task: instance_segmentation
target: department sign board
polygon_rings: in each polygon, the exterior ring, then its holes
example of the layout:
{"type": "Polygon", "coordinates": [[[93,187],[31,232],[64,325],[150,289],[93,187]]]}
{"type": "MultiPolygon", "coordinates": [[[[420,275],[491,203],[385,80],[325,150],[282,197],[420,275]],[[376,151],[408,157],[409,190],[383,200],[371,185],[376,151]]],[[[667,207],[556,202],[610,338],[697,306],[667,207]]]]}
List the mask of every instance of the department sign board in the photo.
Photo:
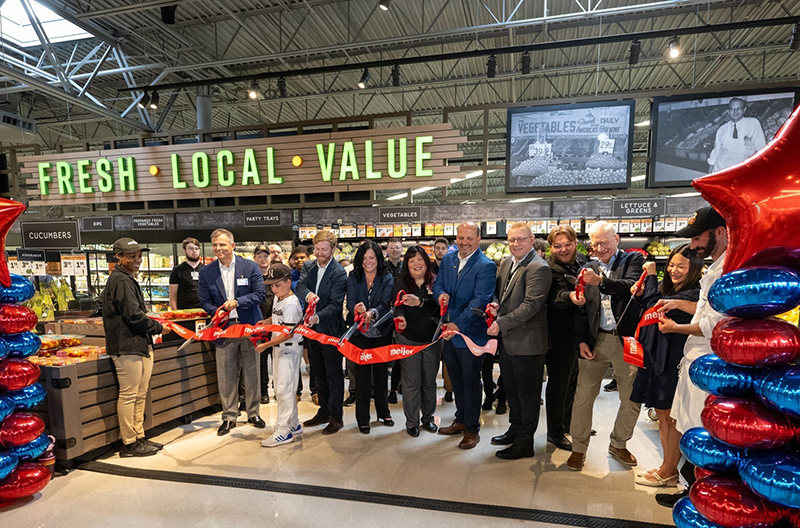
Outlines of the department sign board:
{"type": "Polygon", "coordinates": [[[77,220],[54,220],[45,222],[21,222],[22,244],[24,248],[51,249],[80,249],[80,235],[77,220]]]}

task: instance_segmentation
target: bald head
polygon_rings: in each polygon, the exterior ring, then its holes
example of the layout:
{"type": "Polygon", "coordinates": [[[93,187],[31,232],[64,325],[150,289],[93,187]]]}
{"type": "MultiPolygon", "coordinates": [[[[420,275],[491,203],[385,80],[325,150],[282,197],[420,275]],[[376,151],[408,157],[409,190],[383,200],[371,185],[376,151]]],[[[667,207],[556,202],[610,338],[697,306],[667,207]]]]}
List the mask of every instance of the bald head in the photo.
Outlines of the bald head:
{"type": "Polygon", "coordinates": [[[475,252],[480,247],[481,235],[481,231],[480,226],[472,222],[466,222],[459,225],[457,229],[457,233],[456,242],[458,246],[459,255],[463,258],[468,256],[475,252]]]}

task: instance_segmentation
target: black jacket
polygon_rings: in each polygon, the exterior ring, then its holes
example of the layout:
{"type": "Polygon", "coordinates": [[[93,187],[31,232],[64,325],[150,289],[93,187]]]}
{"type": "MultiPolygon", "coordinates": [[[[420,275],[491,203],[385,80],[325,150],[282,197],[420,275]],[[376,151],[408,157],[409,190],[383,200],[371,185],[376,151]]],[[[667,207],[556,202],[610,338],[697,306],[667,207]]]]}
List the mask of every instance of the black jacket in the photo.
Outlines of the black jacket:
{"type": "Polygon", "coordinates": [[[573,303],[569,297],[570,292],[575,291],[575,285],[567,280],[567,276],[577,278],[579,269],[587,263],[587,258],[581,253],[577,251],[575,264],[565,266],[558,263],[551,257],[547,261],[552,273],[552,281],[548,299],[548,326],[552,349],[558,352],[565,350],[577,350],[578,342],[576,338],[582,334],[582,329],[585,322],[581,308],[573,303]]]}
{"type": "Polygon", "coordinates": [[[332,336],[341,336],[344,331],[344,325],[343,312],[346,289],[347,274],[338,261],[332,259],[328,265],[319,286],[319,291],[316,291],[317,276],[319,267],[316,260],[310,260],[304,263],[297,287],[296,294],[304,304],[309,291],[315,293],[320,299],[317,305],[316,312],[319,318],[319,324],[313,328],[319,332],[332,336]]]}
{"type": "Polygon", "coordinates": [[[402,290],[417,296],[424,301],[422,307],[414,307],[402,305],[395,308],[395,317],[406,317],[407,328],[400,334],[411,342],[427,343],[432,340],[440,319],[440,308],[432,292],[432,285],[420,287],[416,286],[411,290],[402,281],[398,281],[394,286],[392,302],[396,299],[398,293],[402,290]]]}
{"type": "Polygon", "coordinates": [[[147,316],[143,295],[138,283],[129,272],[118,265],[112,271],[102,294],[103,316],[107,354],[112,356],[127,355],[133,355],[148,356],[152,340],[150,336],[160,334],[163,330],[162,325],[147,316]]]}

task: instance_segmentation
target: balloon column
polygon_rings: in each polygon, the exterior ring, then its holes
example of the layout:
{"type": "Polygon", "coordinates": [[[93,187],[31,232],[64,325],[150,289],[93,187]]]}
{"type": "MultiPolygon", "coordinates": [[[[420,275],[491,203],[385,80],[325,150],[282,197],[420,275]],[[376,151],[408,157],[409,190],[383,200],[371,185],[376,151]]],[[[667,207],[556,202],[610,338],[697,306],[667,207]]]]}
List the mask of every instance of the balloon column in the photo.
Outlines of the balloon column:
{"type": "Polygon", "coordinates": [[[42,490],[50,480],[50,471],[35,460],[49,447],[50,439],[43,434],[45,425],[42,419],[30,411],[45,399],[45,390],[38,382],[40,371],[38,366],[25,359],[37,352],[41,344],[40,338],[31,332],[38,320],[32,311],[19,304],[34,296],[34,287],[26,277],[9,274],[5,260],[5,237],[11,225],[24,210],[23,204],[0,198],[0,304],[0,501],[9,501],[29,496],[42,490]]]}
{"type": "Polygon", "coordinates": [[[773,527],[784,518],[800,528],[800,455],[797,450],[800,433],[800,364],[800,329],[785,318],[774,317],[800,305],[800,232],[795,227],[800,220],[800,179],[793,150],[800,146],[800,112],[798,108],[769,145],[744,162],[692,183],[726,220],[729,238],[723,276],[709,290],[708,299],[713,309],[728,316],[715,327],[710,345],[715,355],[702,356],[691,365],[690,376],[695,385],[715,396],[708,398],[702,413],[703,428],[690,429],[681,439],[681,451],[698,469],[699,478],[693,485],[688,496],[674,505],[673,518],[678,527],[773,527]]]}

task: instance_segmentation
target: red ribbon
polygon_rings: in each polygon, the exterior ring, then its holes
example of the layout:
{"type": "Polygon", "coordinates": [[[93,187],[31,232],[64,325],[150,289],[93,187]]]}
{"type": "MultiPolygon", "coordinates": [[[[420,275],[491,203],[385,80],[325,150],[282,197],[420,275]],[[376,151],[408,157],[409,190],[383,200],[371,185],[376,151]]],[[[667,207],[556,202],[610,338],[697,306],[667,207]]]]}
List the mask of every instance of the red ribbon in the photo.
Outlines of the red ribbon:
{"type": "Polygon", "coordinates": [[[637,341],[642,327],[658,323],[661,315],[658,311],[658,307],[654,306],[646,311],[643,315],[637,327],[634,337],[623,337],[624,355],[624,361],[640,368],[644,368],[643,346],[637,341]]]}

